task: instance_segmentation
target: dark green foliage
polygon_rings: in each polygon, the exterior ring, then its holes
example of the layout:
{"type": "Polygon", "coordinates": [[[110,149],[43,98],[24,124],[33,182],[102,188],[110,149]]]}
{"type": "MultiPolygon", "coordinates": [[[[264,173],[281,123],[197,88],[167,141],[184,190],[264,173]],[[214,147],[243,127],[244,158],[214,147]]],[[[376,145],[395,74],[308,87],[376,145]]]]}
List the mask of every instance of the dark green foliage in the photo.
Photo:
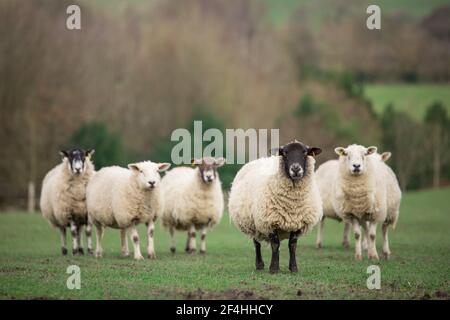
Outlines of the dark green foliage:
{"type": "MultiPolygon", "coordinates": [[[[217,129],[221,131],[223,135],[223,142],[226,143],[225,134],[226,126],[225,128],[225,123],[221,117],[199,108],[194,113],[191,120],[186,125],[186,129],[191,133],[191,146],[192,156],[193,158],[194,142],[194,121],[202,121],[202,133],[209,129],[217,129]]],[[[160,140],[162,141],[154,146],[151,152],[151,161],[160,161],[171,162],[171,153],[174,146],[180,142],[170,140],[170,136],[160,140]]],[[[232,181],[238,170],[240,169],[241,165],[233,164],[225,164],[224,166],[218,169],[218,170],[224,189],[229,189],[232,181]]],[[[202,151],[211,142],[207,141],[205,142],[201,141],[201,147],[202,151]]],[[[223,157],[226,157],[226,148],[225,146],[223,152],[223,157]]],[[[214,154],[213,154],[213,156],[219,156],[214,154]]]]}
{"type": "Polygon", "coordinates": [[[81,125],[73,134],[70,140],[70,147],[74,148],[95,149],[95,153],[93,157],[96,168],[99,169],[106,166],[117,165],[125,165],[126,156],[124,150],[121,136],[108,130],[106,124],[99,122],[92,122],[81,125]]]}

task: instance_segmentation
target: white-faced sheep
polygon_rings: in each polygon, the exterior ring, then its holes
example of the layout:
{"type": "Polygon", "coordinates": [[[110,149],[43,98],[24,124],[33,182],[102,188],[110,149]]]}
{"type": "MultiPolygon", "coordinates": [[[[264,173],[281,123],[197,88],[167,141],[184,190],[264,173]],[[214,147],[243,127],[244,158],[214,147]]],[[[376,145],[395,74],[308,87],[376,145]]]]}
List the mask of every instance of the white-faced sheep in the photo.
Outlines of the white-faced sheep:
{"type": "MultiPolygon", "coordinates": [[[[318,225],[316,245],[318,248],[322,248],[322,237],[325,219],[326,218],[330,218],[339,222],[341,222],[342,218],[338,216],[333,207],[333,201],[332,203],[334,181],[336,181],[339,168],[339,160],[329,160],[318,167],[316,174],[316,178],[319,188],[323,205],[323,217],[318,225]]],[[[349,248],[349,235],[351,227],[351,223],[344,223],[343,243],[342,243],[345,248],[349,248]]],[[[391,154],[390,152],[385,152],[380,155],[377,153],[373,154],[374,157],[379,156],[381,161],[386,161],[390,158],[391,154]]],[[[362,233],[362,248],[367,250],[367,237],[366,233],[362,233]]]]}
{"type": "Polygon", "coordinates": [[[172,239],[170,251],[175,254],[176,247],[174,233],[175,230],[187,231],[188,235],[185,250],[188,254],[196,252],[196,230],[200,230],[201,234],[200,253],[203,254],[206,252],[206,234],[208,229],[220,222],[223,213],[224,205],[223,195],[220,181],[217,169],[225,163],[225,159],[217,158],[205,157],[201,159],[194,159],[192,163],[196,168],[182,167],[174,168],[164,176],[161,183],[161,187],[164,194],[164,209],[161,218],[163,227],[169,230],[172,239]]]}
{"type": "Polygon", "coordinates": [[[279,148],[278,155],[259,159],[250,162],[243,166],[234,179],[229,198],[229,211],[231,220],[242,232],[253,238],[256,255],[256,270],[264,269],[264,263],[262,258],[260,241],[270,241],[272,252],[272,257],[269,272],[274,273],[279,272],[279,254],[280,240],[289,239],[289,251],[290,255],[289,268],[290,272],[297,272],[296,251],[298,237],[311,229],[322,217],[322,204],[318,188],[315,179],[314,167],[315,161],[314,156],[321,153],[321,149],[307,146],[300,142],[295,141],[279,148]]]}
{"type": "Polygon", "coordinates": [[[62,163],[57,166],[47,173],[43,181],[40,200],[40,207],[43,215],[52,225],[60,230],[61,236],[61,248],[63,256],[67,254],[66,241],[66,228],[70,226],[73,243],[73,254],[84,254],[81,242],[81,232],[83,225],[86,225],[86,233],[88,244],[88,253],[92,255],[91,225],[88,224],[88,218],[86,206],[86,187],[89,181],[94,174],[94,166],[91,161],[91,157],[94,153],[94,150],[73,149],[59,152],[63,158],[62,163]]]}
{"type": "Polygon", "coordinates": [[[347,223],[352,223],[355,239],[355,258],[359,260],[362,259],[361,232],[361,226],[368,235],[368,258],[378,260],[378,255],[375,243],[377,224],[385,221],[387,216],[387,185],[380,165],[385,163],[370,155],[376,154],[377,148],[373,147],[366,148],[359,145],[351,145],[346,148],[339,147],[334,150],[339,156],[339,164],[338,173],[333,188],[333,207],[337,214],[347,223]]]}
{"type": "Polygon", "coordinates": [[[160,172],[167,170],[171,165],[167,163],[154,163],[150,161],[145,161],[139,163],[129,164],[128,169],[116,166],[103,168],[92,178],[87,188],[87,207],[90,222],[96,226],[96,256],[101,257],[103,251],[101,241],[104,226],[119,229],[121,233],[122,255],[129,256],[127,235],[128,231],[134,247],[134,259],[139,260],[143,259],[140,249],[139,235],[137,231],[137,224],[146,223],[148,237],[147,254],[150,259],[155,259],[155,253],[153,240],[154,232],[154,222],[162,207],[162,197],[160,189],[160,172]]]}

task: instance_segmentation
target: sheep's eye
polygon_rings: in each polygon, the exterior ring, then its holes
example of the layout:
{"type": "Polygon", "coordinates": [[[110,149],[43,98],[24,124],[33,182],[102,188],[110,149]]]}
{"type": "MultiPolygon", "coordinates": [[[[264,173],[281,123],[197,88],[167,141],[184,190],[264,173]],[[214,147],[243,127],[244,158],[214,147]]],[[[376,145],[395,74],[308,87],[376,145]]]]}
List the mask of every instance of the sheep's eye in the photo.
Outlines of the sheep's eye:
{"type": "Polygon", "coordinates": [[[143,171],[141,170],[138,171],[141,173],[143,173],[143,171]]]}

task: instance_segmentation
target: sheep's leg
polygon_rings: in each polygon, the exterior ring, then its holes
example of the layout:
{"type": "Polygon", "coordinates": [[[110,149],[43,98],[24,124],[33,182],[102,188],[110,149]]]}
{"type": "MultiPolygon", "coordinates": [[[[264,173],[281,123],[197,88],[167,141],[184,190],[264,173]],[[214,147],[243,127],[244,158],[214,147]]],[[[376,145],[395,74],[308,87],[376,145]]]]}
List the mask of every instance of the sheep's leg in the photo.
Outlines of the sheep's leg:
{"type": "Polygon", "coordinates": [[[170,228],[169,231],[171,238],[171,245],[170,250],[173,255],[176,251],[176,244],[175,233],[174,228],[170,228]]]}
{"type": "Polygon", "coordinates": [[[355,218],[352,219],[352,224],[354,233],[355,241],[355,259],[360,260],[362,260],[362,256],[361,239],[361,227],[359,221],[355,218]]]}
{"type": "Polygon", "coordinates": [[[77,236],[78,252],[80,255],[84,255],[84,249],[83,251],[81,236],[83,227],[81,226],[83,225],[77,225],[77,236]]]}
{"type": "Polygon", "coordinates": [[[185,252],[188,253],[190,252],[190,232],[188,229],[187,235],[187,239],[186,243],[185,252]]]}
{"type": "Polygon", "coordinates": [[[261,252],[261,244],[255,239],[253,239],[254,247],[255,245],[256,260],[255,264],[256,266],[256,270],[263,270],[264,268],[264,264],[261,252]]]}
{"type": "Polygon", "coordinates": [[[369,225],[369,229],[368,248],[368,258],[372,260],[379,260],[379,258],[376,247],[376,235],[377,223],[375,222],[370,222],[369,225]]]}
{"type": "Polygon", "coordinates": [[[147,232],[148,240],[147,250],[148,258],[151,259],[155,259],[156,257],[154,246],[154,234],[155,226],[153,221],[150,222],[146,224],[147,228],[147,232]]]}
{"type": "Polygon", "coordinates": [[[188,233],[188,253],[195,253],[196,249],[196,232],[195,227],[196,226],[192,225],[189,230],[188,233]]]}
{"type": "Polygon", "coordinates": [[[271,273],[275,273],[279,272],[280,269],[279,264],[279,252],[280,242],[277,231],[276,230],[273,234],[269,235],[272,250],[272,254],[271,263],[269,268],[269,272],[271,273]]]}
{"type": "Polygon", "coordinates": [[[92,238],[92,224],[88,222],[86,226],[85,233],[87,241],[87,250],[89,255],[93,255],[92,238]]]}
{"type": "Polygon", "coordinates": [[[72,221],[70,223],[70,227],[72,238],[72,244],[73,242],[72,249],[72,253],[73,255],[77,255],[78,253],[78,242],[79,244],[78,237],[78,228],[76,224],[72,221]]]}
{"type": "Polygon", "coordinates": [[[289,261],[289,270],[292,272],[296,272],[298,271],[296,257],[296,253],[298,237],[300,233],[300,231],[296,231],[298,232],[292,232],[290,233],[289,242],[289,252],[290,256],[289,261]]]}
{"type": "Polygon", "coordinates": [[[389,245],[388,233],[388,229],[389,225],[388,224],[384,224],[382,225],[383,241],[383,256],[387,261],[389,258],[391,253],[389,245]]]}
{"type": "Polygon", "coordinates": [[[342,244],[347,250],[350,246],[349,243],[349,237],[351,226],[351,224],[349,223],[344,222],[344,229],[343,240],[342,244]]]}
{"type": "Polygon", "coordinates": [[[102,257],[103,250],[101,244],[101,240],[103,236],[103,228],[100,224],[96,224],[96,249],[95,256],[98,258],[102,257]]]}
{"type": "Polygon", "coordinates": [[[130,236],[133,242],[134,252],[134,259],[137,260],[142,260],[144,259],[141,253],[139,235],[137,231],[136,225],[132,225],[130,228],[130,236]]]}
{"type": "Polygon", "coordinates": [[[362,225],[363,226],[362,241],[362,250],[368,250],[368,240],[369,236],[368,232],[369,228],[368,223],[367,221],[364,221],[362,225]]]}
{"type": "Polygon", "coordinates": [[[60,229],[61,241],[61,249],[62,255],[67,255],[67,244],[66,233],[66,229],[65,227],[61,227],[60,229]]]}
{"type": "Polygon", "coordinates": [[[318,228],[317,234],[316,245],[317,248],[321,248],[322,246],[322,235],[324,224],[325,217],[323,217],[319,223],[318,228]]]}
{"type": "Polygon", "coordinates": [[[205,254],[206,252],[206,238],[207,228],[205,225],[201,230],[201,235],[200,250],[200,254],[205,254]]]}
{"type": "Polygon", "coordinates": [[[120,230],[121,242],[121,250],[122,256],[127,257],[129,256],[129,251],[127,233],[127,229],[125,228],[120,230]]]}

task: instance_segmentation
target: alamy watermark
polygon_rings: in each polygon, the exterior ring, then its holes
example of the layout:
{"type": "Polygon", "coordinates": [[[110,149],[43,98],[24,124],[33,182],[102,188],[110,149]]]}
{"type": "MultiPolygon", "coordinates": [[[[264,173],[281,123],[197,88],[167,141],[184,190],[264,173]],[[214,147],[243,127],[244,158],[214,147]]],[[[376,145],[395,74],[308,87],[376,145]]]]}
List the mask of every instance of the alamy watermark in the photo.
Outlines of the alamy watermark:
{"type": "Polygon", "coordinates": [[[66,273],[71,275],[67,278],[66,285],[66,286],[69,290],[73,290],[75,289],[80,290],[81,288],[81,270],[79,266],[75,265],[71,265],[67,267],[66,272],[66,273]]]}
{"type": "Polygon", "coordinates": [[[209,128],[203,132],[203,126],[202,121],[194,121],[194,127],[193,134],[186,129],[182,128],[175,129],[171,135],[171,142],[179,142],[172,148],[171,157],[171,161],[175,164],[190,164],[192,158],[213,157],[225,157],[227,164],[245,164],[246,160],[251,161],[270,154],[270,150],[279,148],[279,129],[255,129],[251,128],[246,130],[242,129],[225,129],[225,137],[222,131],[216,128],[209,128]],[[209,143],[203,148],[204,142],[209,143]]]}
{"type": "Polygon", "coordinates": [[[371,275],[367,278],[366,282],[367,288],[370,290],[377,289],[377,290],[381,289],[381,271],[379,266],[375,265],[371,265],[367,267],[366,273],[371,275]]]}

